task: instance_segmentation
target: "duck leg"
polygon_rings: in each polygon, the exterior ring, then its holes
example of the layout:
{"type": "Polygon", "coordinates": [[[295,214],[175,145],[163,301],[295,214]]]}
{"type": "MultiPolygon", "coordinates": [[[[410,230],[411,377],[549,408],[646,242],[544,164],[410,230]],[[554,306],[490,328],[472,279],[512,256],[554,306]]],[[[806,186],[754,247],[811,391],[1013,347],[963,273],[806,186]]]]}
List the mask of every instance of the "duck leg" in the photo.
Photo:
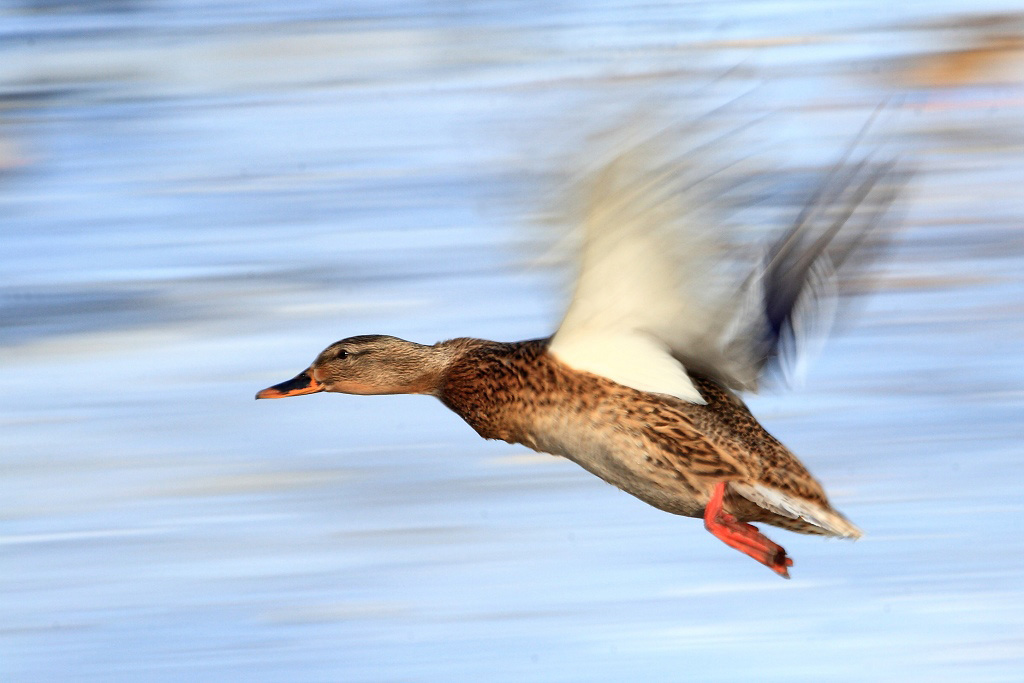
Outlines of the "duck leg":
{"type": "Polygon", "coordinates": [[[753,525],[738,522],[734,516],[723,511],[723,500],[727,482],[720,481],[715,486],[704,513],[705,526],[708,531],[731,547],[749,556],[768,567],[784,578],[789,578],[788,567],[793,565],[792,559],[788,558],[784,549],[759,532],[753,525]]]}

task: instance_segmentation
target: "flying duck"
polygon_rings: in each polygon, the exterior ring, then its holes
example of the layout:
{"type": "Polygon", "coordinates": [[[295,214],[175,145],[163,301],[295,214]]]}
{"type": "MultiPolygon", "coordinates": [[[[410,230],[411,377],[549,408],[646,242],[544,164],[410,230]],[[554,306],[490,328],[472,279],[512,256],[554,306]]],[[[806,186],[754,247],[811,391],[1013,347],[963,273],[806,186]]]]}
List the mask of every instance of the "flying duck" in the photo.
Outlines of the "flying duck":
{"type": "Polygon", "coordinates": [[[581,223],[582,243],[574,295],[560,325],[551,337],[510,343],[463,337],[426,345],[383,335],[352,336],[329,345],[297,377],[258,392],[257,400],[326,392],[353,394],[424,394],[436,397],[486,439],[499,439],[570,459],[594,475],[662,511],[702,519],[709,533],[787,579],[793,562],[782,548],[751,524],[764,523],[799,533],[857,539],[862,532],[832,506],[823,488],[799,459],[756,420],[738,393],[756,390],[767,376],[787,375],[796,369],[798,352],[826,326],[837,268],[862,246],[896,192],[882,180],[891,176],[892,164],[848,163],[849,155],[833,169],[788,229],[744,269],[735,268],[737,248],[715,224],[716,199],[694,154],[664,158],[661,140],[651,138],[615,155],[593,176],[581,223]]]}

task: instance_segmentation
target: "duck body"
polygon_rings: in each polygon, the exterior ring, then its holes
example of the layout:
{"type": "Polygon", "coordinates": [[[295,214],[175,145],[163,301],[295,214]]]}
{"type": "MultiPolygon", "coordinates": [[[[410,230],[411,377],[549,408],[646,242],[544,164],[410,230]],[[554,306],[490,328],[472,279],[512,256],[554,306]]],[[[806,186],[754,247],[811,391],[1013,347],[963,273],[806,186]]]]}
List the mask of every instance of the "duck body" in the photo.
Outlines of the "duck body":
{"type": "Polygon", "coordinates": [[[463,337],[428,346],[382,335],[365,335],[341,340],[325,349],[308,369],[292,379],[259,392],[256,398],[278,398],[324,391],[359,394],[413,393],[436,396],[484,438],[522,444],[538,451],[566,457],[598,477],[658,509],[683,516],[702,517],[710,533],[787,578],[792,561],[783,550],[749,523],[763,522],[798,532],[856,538],[861,532],[830,506],[821,486],[791,452],[764,430],[737,396],[719,382],[697,372],[688,373],[699,403],[663,393],[639,390],[566,364],[552,351],[550,339],[505,343],[463,337]]]}
{"type": "MultiPolygon", "coordinates": [[[[639,391],[589,373],[571,369],[548,351],[548,339],[509,343],[460,339],[442,343],[460,348],[438,385],[438,397],[484,438],[522,444],[534,450],[564,456],[605,481],[659,509],[687,517],[702,517],[717,482],[761,483],[830,510],[824,491],[797,458],[760,425],[737,396],[711,379],[690,373],[707,404],[700,405],[662,394],[639,391]]],[[[829,532],[805,520],[776,514],[735,494],[726,496],[725,509],[742,522],[761,521],[797,532],[823,534],[829,532]]]]}

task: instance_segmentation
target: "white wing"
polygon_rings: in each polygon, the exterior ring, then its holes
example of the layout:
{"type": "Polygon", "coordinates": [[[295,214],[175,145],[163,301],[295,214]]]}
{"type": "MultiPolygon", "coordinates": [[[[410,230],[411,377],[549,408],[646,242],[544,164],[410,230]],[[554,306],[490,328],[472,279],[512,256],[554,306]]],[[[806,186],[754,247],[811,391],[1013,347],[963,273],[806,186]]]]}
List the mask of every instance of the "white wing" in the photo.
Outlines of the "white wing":
{"type": "Polygon", "coordinates": [[[580,270],[572,302],[549,347],[552,353],[571,367],[603,376],[635,389],[666,394],[695,403],[704,403],[673,350],[701,343],[722,293],[713,291],[721,286],[711,275],[719,246],[703,231],[690,231],[682,221],[699,219],[699,213],[687,205],[686,181],[678,164],[655,164],[652,143],[647,141],[613,160],[595,179],[583,224],[583,240],[580,270]]]}
{"type": "Polygon", "coordinates": [[[706,374],[733,389],[754,390],[767,370],[778,369],[788,380],[804,365],[798,353],[820,345],[830,326],[836,289],[834,270],[859,246],[884,213],[897,190],[878,181],[890,175],[892,164],[846,166],[845,159],[830,173],[791,228],[759,260],[751,257],[745,265],[725,239],[720,194],[723,184],[711,181],[709,154],[670,155],[664,134],[636,145],[612,160],[594,179],[582,224],[583,240],[578,278],[573,299],[549,346],[552,353],[567,365],[639,390],[665,394],[696,403],[705,403],[687,374],[687,368],[706,374]],[[835,239],[843,227],[845,238],[835,239]]]}

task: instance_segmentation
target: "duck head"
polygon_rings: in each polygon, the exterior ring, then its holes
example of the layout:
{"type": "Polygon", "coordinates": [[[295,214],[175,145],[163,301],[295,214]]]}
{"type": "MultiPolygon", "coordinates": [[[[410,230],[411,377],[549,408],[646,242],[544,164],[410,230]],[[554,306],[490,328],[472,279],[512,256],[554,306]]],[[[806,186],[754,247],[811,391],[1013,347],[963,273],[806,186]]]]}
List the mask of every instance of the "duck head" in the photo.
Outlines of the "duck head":
{"type": "Polygon", "coordinates": [[[433,394],[436,390],[447,359],[437,346],[427,346],[384,335],[363,335],[347,338],[332,344],[322,351],[310,367],[291,379],[258,392],[255,399],[281,398],[324,391],[362,395],[385,394],[433,394]]]}

